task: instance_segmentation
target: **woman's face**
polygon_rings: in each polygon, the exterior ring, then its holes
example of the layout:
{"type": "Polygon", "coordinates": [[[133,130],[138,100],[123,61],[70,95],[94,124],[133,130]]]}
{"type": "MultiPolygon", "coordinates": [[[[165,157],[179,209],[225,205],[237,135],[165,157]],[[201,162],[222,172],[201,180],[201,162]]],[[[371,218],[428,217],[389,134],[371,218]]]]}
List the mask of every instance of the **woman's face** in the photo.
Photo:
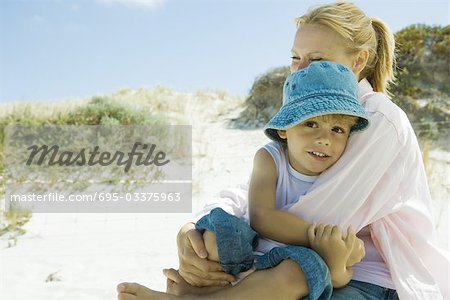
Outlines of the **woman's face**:
{"type": "Polygon", "coordinates": [[[343,40],[336,32],[322,25],[308,24],[304,24],[297,29],[292,50],[291,73],[307,67],[312,61],[330,61],[344,65],[348,67],[354,71],[356,77],[358,78],[359,74],[355,72],[354,63],[355,55],[349,55],[343,40]]]}

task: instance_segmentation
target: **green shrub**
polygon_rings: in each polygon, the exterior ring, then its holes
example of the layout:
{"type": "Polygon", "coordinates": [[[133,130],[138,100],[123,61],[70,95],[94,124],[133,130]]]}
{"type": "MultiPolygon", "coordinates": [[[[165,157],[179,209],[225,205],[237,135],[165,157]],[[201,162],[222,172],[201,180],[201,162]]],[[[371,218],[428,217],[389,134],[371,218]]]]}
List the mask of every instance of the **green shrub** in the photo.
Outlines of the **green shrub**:
{"type": "Polygon", "coordinates": [[[277,111],[280,107],[282,103],[282,90],[284,82],[289,73],[289,67],[278,67],[270,70],[256,78],[251,89],[249,97],[245,100],[244,109],[239,116],[239,117],[233,120],[230,125],[236,128],[256,128],[264,126],[277,111]]]}
{"type": "Polygon", "coordinates": [[[75,110],[59,115],[56,119],[49,121],[55,124],[62,125],[132,125],[150,125],[153,123],[164,123],[164,118],[152,116],[151,112],[146,109],[142,108],[139,110],[109,99],[105,97],[93,97],[86,106],[77,107],[75,110]]]}

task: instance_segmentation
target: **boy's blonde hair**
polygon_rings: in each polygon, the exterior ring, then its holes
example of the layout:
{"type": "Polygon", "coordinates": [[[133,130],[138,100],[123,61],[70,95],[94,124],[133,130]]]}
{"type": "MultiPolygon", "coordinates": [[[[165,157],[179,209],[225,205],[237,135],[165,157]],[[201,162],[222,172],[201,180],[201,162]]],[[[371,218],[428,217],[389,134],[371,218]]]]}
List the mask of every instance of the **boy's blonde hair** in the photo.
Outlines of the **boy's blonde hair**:
{"type": "Polygon", "coordinates": [[[339,114],[331,114],[327,115],[322,115],[315,117],[309,119],[301,123],[303,123],[308,121],[312,121],[316,119],[320,120],[329,124],[338,124],[349,128],[349,129],[356,124],[359,118],[355,116],[339,114]]]}
{"type": "Polygon", "coordinates": [[[340,35],[345,41],[348,47],[349,53],[355,54],[362,50],[369,50],[369,55],[367,64],[361,73],[361,78],[367,78],[373,87],[375,91],[380,92],[390,96],[389,85],[393,83],[394,79],[395,53],[395,42],[394,37],[389,28],[383,21],[368,16],[354,4],[346,2],[338,2],[330,4],[313,7],[304,15],[295,20],[298,28],[304,24],[313,24],[326,26],[340,35]]]}
{"type": "MultiPolygon", "coordinates": [[[[307,119],[299,124],[302,124],[309,121],[320,120],[329,124],[338,124],[345,127],[349,128],[348,134],[349,133],[352,127],[357,124],[359,117],[354,116],[350,115],[338,114],[331,114],[327,115],[321,115],[307,119]]],[[[285,139],[279,139],[278,141],[283,147],[287,147],[287,140],[285,139]]]]}

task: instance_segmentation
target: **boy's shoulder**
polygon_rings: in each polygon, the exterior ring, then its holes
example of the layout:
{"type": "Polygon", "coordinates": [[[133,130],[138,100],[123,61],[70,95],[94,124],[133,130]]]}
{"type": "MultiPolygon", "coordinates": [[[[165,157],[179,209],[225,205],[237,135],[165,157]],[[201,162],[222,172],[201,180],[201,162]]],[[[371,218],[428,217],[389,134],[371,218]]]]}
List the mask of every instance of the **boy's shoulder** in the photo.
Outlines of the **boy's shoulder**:
{"type": "Polygon", "coordinates": [[[283,151],[283,146],[278,143],[274,141],[270,141],[269,143],[265,144],[262,148],[266,149],[268,151],[276,151],[280,152],[283,151]]]}
{"type": "Polygon", "coordinates": [[[261,149],[264,149],[271,157],[276,167],[277,173],[286,163],[286,156],[287,158],[286,150],[282,145],[274,141],[271,141],[263,146],[261,149]]]}

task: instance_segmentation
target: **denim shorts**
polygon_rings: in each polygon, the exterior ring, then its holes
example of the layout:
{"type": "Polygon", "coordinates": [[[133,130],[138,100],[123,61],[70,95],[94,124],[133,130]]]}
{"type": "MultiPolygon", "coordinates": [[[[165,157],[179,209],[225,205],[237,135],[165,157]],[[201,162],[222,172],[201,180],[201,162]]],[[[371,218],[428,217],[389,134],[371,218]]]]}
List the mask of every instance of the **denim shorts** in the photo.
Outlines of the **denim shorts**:
{"type": "Polygon", "coordinates": [[[329,271],[323,259],[314,251],[306,247],[296,246],[277,247],[272,249],[267,253],[261,256],[254,256],[253,251],[255,250],[258,241],[256,232],[252,229],[248,223],[241,219],[229,214],[220,208],[215,208],[211,212],[200,219],[196,224],[196,229],[200,231],[207,230],[211,231],[215,233],[219,257],[219,261],[226,273],[235,274],[249,270],[253,265],[256,258],[255,268],[260,270],[275,267],[284,260],[291,259],[298,263],[306,277],[309,290],[309,295],[307,299],[316,300],[316,299],[325,300],[330,299],[332,291],[332,285],[329,271]]]}
{"type": "Polygon", "coordinates": [[[399,298],[397,293],[395,290],[379,286],[374,284],[353,280],[351,280],[346,286],[340,289],[334,289],[331,299],[336,300],[357,300],[361,299],[370,300],[398,300],[399,298]]]}

